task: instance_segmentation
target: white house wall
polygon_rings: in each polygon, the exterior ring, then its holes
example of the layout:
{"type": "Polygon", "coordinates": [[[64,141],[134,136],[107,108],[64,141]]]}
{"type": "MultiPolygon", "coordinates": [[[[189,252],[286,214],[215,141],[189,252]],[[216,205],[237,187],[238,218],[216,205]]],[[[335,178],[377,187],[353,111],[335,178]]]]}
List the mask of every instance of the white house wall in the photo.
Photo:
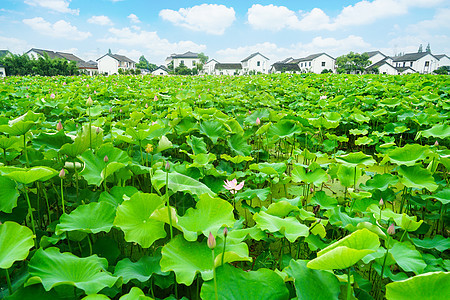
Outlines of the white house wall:
{"type": "Polygon", "coordinates": [[[196,67],[196,66],[200,61],[200,59],[198,58],[175,58],[174,60],[173,58],[174,68],[175,68],[179,67],[181,64],[182,61],[186,67],[190,69],[192,69],[196,67]]]}
{"type": "Polygon", "coordinates": [[[242,71],[243,70],[235,69],[216,69],[214,73],[216,75],[236,75],[234,74],[240,75],[242,71]]]}
{"type": "Polygon", "coordinates": [[[387,64],[382,64],[378,69],[380,74],[397,75],[398,73],[398,71],[393,67],[387,64]]]}
{"type": "Polygon", "coordinates": [[[441,58],[437,63],[437,70],[439,67],[446,66],[450,66],[450,58],[449,58],[445,56],[441,58]]]}
{"type": "Polygon", "coordinates": [[[168,72],[162,69],[157,69],[153,71],[152,74],[153,75],[160,75],[164,76],[168,75],[168,72]]]}
{"type": "Polygon", "coordinates": [[[0,77],[5,77],[6,76],[6,72],[4,67],[0,67],[0,77]]]}
{"type": "Polygon", "coordinates": [[[251,71],[255,71],[256,73],[260,73],[267,74],[269,71],[269,67],[268,60],[263,57],[263,56],[259,54],[242,63],[243,68],[246,73],[250,72],[251,71]],[[258,67],[258,63],[259,61],[259,65],[258,67]]]}
{"type": "Polygon", "coordinates": [[[379,53],[376,54],[368,59],[371,61],[371,64],[374,64],[384,59],[385,57],[385,56],[379,53]]]}
{"type": "Polygon", "coordinates": [[[428,53],[427,55],[415,61],[396,62],[396,67],[410,67],[416,71],[420,73],[425,74],[431,73],[435,70],[437,69],[438,61],[438,60],[428,53]],[[428,61],[428,67],[427,65],[426,67],[427,63],[428,61]]]}
{"type": "Polygon", "coordinates": [[[100,74],[102,74],[107,73],[108,75],[117,74],[118,74],[119,62],[115,59],[108,55],[105,56],[98,60],[98,70],[100,74]]]}
{"type": "Polygon", "coordinates": [[[335,59],[332,58],[327,55],[322,55],[310,61],[305,61],[298,64],[301,71],[302,72],[309,72],[319,74],[325,69],[335,71],[335,59]]]}

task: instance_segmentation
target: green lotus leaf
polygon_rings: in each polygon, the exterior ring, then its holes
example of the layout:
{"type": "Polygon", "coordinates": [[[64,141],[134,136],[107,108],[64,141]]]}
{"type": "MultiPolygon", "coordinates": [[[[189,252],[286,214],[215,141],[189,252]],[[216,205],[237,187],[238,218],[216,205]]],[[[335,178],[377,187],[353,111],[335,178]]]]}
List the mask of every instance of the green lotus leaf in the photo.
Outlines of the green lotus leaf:
{"type": "Polygon", "coordinates": [[[55,170],[48,167],[41,166],[39,167],[34,167],[27,169],[22,169],[3,175],[22,184],[28,184],[37,181],[45,181],[53,177],[59,173],[55,170]]]}
{"type": "Polygon", "coordinates": [[[13,208],[17,207],[17,200],[19,196],[19,192],[17,188],[15,181],[4,176],[0,176],[0,211],[6,212],[7,213],[11,213],[13,208]]]}
{"type": "Polygon", "coordinates": [[[60,218],[60,222],[56,227],[56,234],[58,235],[64,232],[71,231],[79,231],[89,233],[109,232],[112,228],[116,212],[115,207],[107,202],[94,202],[79,206],[69,214],[63,214],[60,218]]]}
{"type": "Polygon", "coordinates": [[[326,209],[331,209],[337,207],[338,203],[337,199],[333,197],[329,196],[323,191],[319,191],[315,193],[311,199],[310,203],[313,205],[320,205],[321,208],[326,209]]]}
{"type": "MultiPolygon", "coordinates": [[[[148,126],[146,126],[145,130],[144,128],[136,129],[132,127],[127,127],[125,131],[126,133],[132,137],[132,140],[137,141],[142,141],[146,139],[151,133],[148,129],[148,126]]],[[[145,124],[140,124],[143,125],[145,124]]]]}
{"type": "Polygon", "coordinates": [[[399,180],[397,176],[389,174],[390,173],[387,173],[383,174],[377,174],[372,178],[366,181],[365,185],[361,185],[364,189],[368,190],[372,190],[377,189],[383,191],[392,186],[396,185],[398,181],[399,180]]]}
{"type": "Polygon", "coordinates": [[[258,241],[265,239],[268,236],[261,229],[255,226],[252,227],[243,229],[234,229],[229,231],[227,239],[227,244],[228,242],[232,243],[237,244],[247,239],[248,238],[258,241]]]}
{"type": "Polygon", "coordinates": [[[102,192],[100,195],[98,202],[106,202],[116,207],[121,204],[124,200],[124,197],[128,198],[130,197],[137,192],[138,192],[138,189],[132,186],[128,186],[122,187],[118,186],[114,186],[108,191],[110,192],[102,192]]]}
{"type": "Polygon", "coordinates": [[[286,216],[293,211],[300,211],[299,207],[293,205],[287,201],[278,201],[280,202],[273,203],[269,206],[265,212],[268,214],[279,217],[281,218],[286,216]]]}
{"type": "Polygon", "coordinates": [[[289,266],[286,270],[287,274],[294,279],[294,283],[298,299],[335,299],[337,300],[340,293],[340,285],[339,281],[335,275],[327,271],[317,270],[311,269],[306,266],[308,262],[300,260],[290,260],[289,266]]]}
{"type": "Polygon", "coordinates": [[[156,240],[166,237],[166,232],[164,229],[164,223],[150,218],[153,212],[164,205],[164,199],[155,194],[136,193],[128,200],[123,202],[117,209],[116,217],[114,221],[114,225],[120,228],[124,232],[126,242],[136,242],[144,248],[149,248],[156,240]]]}
{"type": "Polygon", "coordinates": [[[245,156],[251,155],[250,154],[251,150],[251,146],[247,143],[247,141],[244,137],[244,136],[238,134],[234,134],[230,136],[230,137],[227,141],[228,145],[233,152],[238,155],[245,156]]]}
{"type": "Polygon", "coordinates": [[[399,165],[414,166],[417,161],[426,159],[428,152],[429,154],[429,150],[427,147],[416,144],[408,144],[401,148],[397,148],[392,150],[387,154],[392,164],[393,163],[399,165]]]}
{"type": "Polygon", "coordinates": [[[425,169],[418,165],[412,166],[400,166],[398,169],[398,173],[401,177],[399,182],[407,187],[421,189],[425,188],[431,191],[435,191],[438,187],[434,180],[433,176],[429,170],[425,169]]]}
{"type": "Polygon", "coordinates": [[[245,191],[237,193],[235,196],[235,200],[238,201],[242,199],[249,200],[251,200],[257,197],[260,201],[266,201],[271,191],[269,186],[268,188],[260,189],[246,189],[245,191]]]}
{"type": "MultiPolygon", "coordinates": [[[[13,294],[9,296],[4,298],[8,300],[23,300],[27,299],[40,300],[45,300],[60,299],[61,295],[54,290],[46,292],[42,285],[34,284],[35,285],[30,285],[26,287],[21,287],[16,290],[13,294]]],[[[70,295],[73,297],[73,290],[71,287],[70,295]]],[[[0,297],[4,296],[0,291],[0,297]]],[[[4,295],[7,293],[4,291],[4,295]]]]}
{"type": "Polygon", "coordinates": [[[316,258],[307,263],[308,268],[325,270],[340,269],[344,269],[353,265],[367,255],[376,251],[380,245],[379,239],[378,235],[364,228],[356,231],[340,240],[319,251],[316,258]]]}
{"type": "Polygon", "coordinates": [[[409,243],[402,242],[404,243],[397,242],[390,250],[390,252],[396,262],[404,271],[409,272],[413,272],[417,275],[422,273],[427,265],[423,259],[419,251],[415,250],[415,247],[409,243]]]}
{"type": "Polygon", "coordinates": [[[224,138],[224,135],[225,131],[223,127],[222,123],[219,122],[214,120],[207,120],[209,121],[205,121],[200,124],[200,133],[204,134],[206,136],[215,144],[216,144],[218,139],[220,138],[224,138]]]}
{"type": "Polygon", "coordinates": [[[108,296],[101,294],[92,294],[82,298],[82,300],[104,300],[111,299],[108,296]]]}
{"type": "Polygon", "coordinates": [[[228,202],[219,198],[212,198],[204,194],[197,203],[195,208],[189,208],[182,217],[178,217],[178,225],[182,230],[184,234],[184,238],[189,241],[196,241],[199,233],[202,233],[207,238],[210,232],[215,236],[220,228],[226,226],[232,228],[235,222],[233,211],[233,206],[228,202]]]}
{"type": "Polygon", "coordinates": [[[346,213],[342,211],[341,212],[341,207],[336,207],[333,209],[329,209],[325,212],[325,216],[327,216],[328,217],[331,224],[334,225],[344,228],[350,231],[354,231],[356,230],[359,223],[362,222],[370,221],[370,218],[366,217],[362,218],[358,217],[351,217],[346,213]]]}
{"type": "Polygon", "coordinates": [[[194,155],[196,155],[202,153],[207,153],[207,146],[206,144],[200,136],[200,138],[193,135],[191,135],[186,137],[186,143],[190,146],[192,150],[194,155]]]}
{"type": "MultiPolygon", "coordinates": [[[[189,193],[193,195],[199,196],[203,194],[207,194],[213,198],[216,194],[207,186],[199,181],[192,178],[188,176],[181,174],[177,172],[170,172],[168,175],[169,185],[169,189],[175,192],[181,191],[189,193]]],[[[166,172],[158,169],[152,177],[152,183],[155,188],[160,189],[165,186],[166,180],[166,172]]]]}
{"type": "Polygon", "coordinates": [[[156,149],[156,152],[161,152],[168,149],[173,148],[173,145],[171,141],[164,135],[159,139],[158,145],[156,149]]]}
{"type": "Polygon", "coordinates": [[[15,261],[23,260],[27,258],[30,249],[34,246],[33,233],[28,227],[20,225],[14,222],[6,221],[5,223],[0,225],[0,269],[9,269],[15,261]]]}
{"type": "Polygon", "coordinates": [[[82,129],[75,138],[73,143],[64,144],[61,148],[59,153],[67,155],[73,158],[78,156],[85,152],[89,147],[92,141],[92,148],[96,148],[103,143],[103,130],[100,129],[99,133],[97,133],[97,129],[95,126],[91,126],[89,130],[89,125],[84,125],[82,129]],[[89,131],[92,133],[89,135],[89,131]]]}
{"type": "Polygon", "coordinates": [[[272,175],[279,176],[283,174],[287,168],[285,163],[261,163],[257,164],[251,164],[248,169],[255,170],[268,175],[272,175]]]}
{"type": "Polygon", "coordinates": [[[65,144],[70,143],[71,141],[70,137],[65,134],[63,130],[62,130],[55,133],[49,133],[41,132],[37,137],[33,138],[33,145],[40,147],[47,150],[51,149],[59,151],[61,147],[65,144]]]}
{"type": "MultiPolygon", "coordinates": [[[[247,300],[285,300],[289,299],[289,292],[282,278],[273,271],[263,268],[256,271],[251,271],[247,272],[229,265],[226,265],[217,269],[217,282],[218,298],[222,300],[246,299],[247,300]]],[[[213,280],[204,282],[201,289],[200,297],[203,299],[215,299],[215,290],[213,280]]]]}
{"type": "Polygon", "coordinates": [[[298,134],[302,132],[302,128],[293,121],[291,120],[282,120],[274,124],[269,128],[268,133],[269,137],[273,137],[278,139],[282,139],[291,137],[295,134],[298,134]]]}
{"type": "Polygon", "coordinates": [[[368,130],[366,129],[360,129],[357,128],[349,130],[349,133],[353,135],[366,135],[368,134],[368,130]]]}
{"type": "Polygon", "coordinates": [[[216,156],[214,154],[210,153],[199,153],[201,154],[194,155],[190,154],[189,156],[193,161],[194,162],[188,166],[190,167],[203,168],[213,166],[209,163],[216,160],[216,156]]]}
{"type": "Polygon", "coordinates": [[[307,172],[305,168],[299,165],[295,164],[294,166],[291,174],[293,182],[304,182],[310,184],[314,184],[315,186],[319,186],[323,183],[328,181],[328,174],[323,169],[319,168],[309,172],[307,172]]]}
{"type": "MultiPolygon", "coordinates": [[[[420,135],[426,137],[431,137],[431,136],[443,139],[448,138],[450,135],[450,126],[446,124],[438,124],[434,126],[427,130],[421,131],[418,132],[420,137],[420,135]]],[[[418,138],[416,135],[416,139],[418,138]]]]}
{"type": "Polygon", "coordinates": [[[35,124],[35,122],[33,121],[20,121],[10,125],[0,125],[0,132],[3,132],[12,136],[18,136],[26,134],[35,124]]]}
{"type": "Polygon", "coordinates": [[[380,106],[384,106],[393,107],[398,106],[402,101],[403,100],[399,97],[400,98],[387,98],[382,100],[378,103],[380,106]]]}
{"type": "Polygon", "coordinates": [[[21,139],[19,137],[11,136],[13,137],[0,136],[0,148],[6,150],[13,148],[19,148],[20,146],[21,139]]]}
{"type": "Polygon", "coordinates": [[[368,123],[370,120],[370,118],[362,114],[364,113],[361,112],[359,113],[353,113],[352,116],[353,119],[360,124],[364,123],[368,123]]]}
{"type": "Polygon", "coordinates": [[[274,216],[262,211],[263,212],[257,213],[252,217],[256,221],[256,226],[262,230],[267,230],[270,232],[279,232],[285,236],[291,243],[295,241],[299,236],[307,237],[309,234],[309,228],[305,225],[299,222],[295,217],[291,217],[281,218],[274,216]]]}
{"type": "Polygon", "coordinates": [[[351,153],[339,156],[336,157],[336,161],[341,163],[347,166],[349,166],[353,167],[361,165],[370,166],[374,165],[377,162],[369,155],[367,155],[361,152],[357,152],[355,153],[351,153]]]}
{"type": "Polygon", "coordinates": [[[373,139],[366,136],[362,137],[360,137],[355,141],[355,145],[367,145],[373,142],[373,139]]]}
{"type": "Polygon", "coordinates": [[[344,164],[338,166],[340,167],[339,168],[337,174],[336,174],[341,184],[346,187],[350,187],[354,185],[358,180],[361,176],[361,169],[357,167],[349,166],[348,166],[344,164]]]}
{"type": "Polygon", "coordinates": [[[450,272],[431,272],[412,277],[405,280],[393,282],[386,285],[386,298],[389,300],[421,300],[426,299],[445,300],[450,298],[450,291],[448,287],[450,286],[450,272]]]}
{"type": "Polygon", "coordinates": [[[81,159],[84,163],[84,167],[80,174],[89,184],[93,184],[100,186],[103,181],[110,175],[122,168],[131,162],[131,158],[127,154],[126,152],[114,147],[109,144],[107,144],[100,147],[95,153],[91,150],[87,150],[81,155],[81,159]],[[108,158],[108,162],[103,161],[106,155],[108,158]]]}
{"type": "Polygon", "coordinates": [[[71,253],[61,253],[58,248],[52,247],[45,250],[39,249],[30,260],[29,267],[29,272],[32,277],[29,279],[30,283],[41,282],[47,292],[54,287],[61,285],[69,285],[74,286],[85,291],[87,295],[97,293],[102,289],[106,287],[113,287],[118,278],[111,275],[107,270],[108,264],[106,258],[100,258],[95,255],[83,258],[79,258],[71,253]]]}
{"type": "Polygon", "coordinates": [[[132,262],[129,258],[125,258],[118,262],[115,267],[114,275],[118,277],[122,277],[124,285],[126,284],[131,280],[135,279],[141,282],[147,282],[153,274],[166,275],[168,274],[163,272],[162,273],[160,265],[161,255],[160,253],[152,257],[148,256],[144,256],[136,262],[132,262]]]}
{"type": "MultiPolygon", "coordinates": [[[[409,216],[405,213],[401,214],[397,214],[390,209],[386,208],[381,211],[381,218],[387,221],[393,219],[398,226],[407,231],[414,231],[418,229],[423,222],[423,220],[417,221],[417,216],[409,216]]],[[[371,204],[367,209],[373,212],[375,216],[380,217],[380,207],[375,204],[371,204]]]]}
{"type": "MultiPolygon", "coordinates": [[[[213,266],[212,251],[207,247],[206,239],[202,242],[188,242],[180,235],[178,235],[162,248],[162,258],[160,262],[162,272],[174,271],[176,275],[176,279],[178,283],[182,283],[186,285],[191,285],[197,273],[200,273],[204,281],[213,279],[213,266]]],[[[252,261],[248,256],[248,249],[246,244],[226,244],[226,253],[224,263],[235,261],[252,261]],[[234,255],[226,255],[234,253],[234,255]]],[[[223,242],[217,238],[217,245],[215,249],[215,259],[214,263],[216,266],[221,264],[221,254],[223,250],[223,242]]]]}
{"type": "Polygon", "coordinates": [[[450,187],[447,187],[442,190],[432,195],[423,195],[422,198],[425,199],[435,199],[442,203],[444,205],[450,203],[450,187]]]}
{"type": "Polygon", "coordinates": [[[152,300],[153,298],[146,296],[145,295],[143,291],[140,288],[136,287],[132,287],[129,293],[124,295],[119,298],[119,300],[152,300]]]}
{"type": "Polygon", "coordinates": [[[233,157],[227,154],[221,154],[220,158],[225,160],[230,161],[236,164],[238,164],[244,161],[252,161],[253,159],[253,157],[249,156],[244,156],[240,155],[234,156],[233,157]]]}

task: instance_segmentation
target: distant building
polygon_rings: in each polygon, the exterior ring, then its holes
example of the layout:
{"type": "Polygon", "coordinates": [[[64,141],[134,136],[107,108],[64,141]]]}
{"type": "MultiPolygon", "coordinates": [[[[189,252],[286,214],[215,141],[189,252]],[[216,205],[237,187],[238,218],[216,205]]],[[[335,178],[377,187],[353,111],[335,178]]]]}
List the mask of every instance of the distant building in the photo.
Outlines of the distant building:
{"type": "Polygon", "coordinates": [[[214,59],[211,59],[203,65],[203,68],[202,73],[205,74],[212,75],[213,73],[214,75],[215,65],[219,63],[218,61],[214,59]]]}
{"type": "Polygon", "coordinates": [[[168,68],[162,65],[160,66],[156,69],[151,72],[153,76],[154,75],[164,75],[162,76],[168,75],[170,71],[169,70],[168,68]]]}
{"type": "MultiPolygon", "coordinates": [[[[273,74],[286,73],[300,73],[300,69],[298,64],[293,63],[277,62],[270,67],[269,73],[273,74]]],[[[290,61],[294,59],[291,59],[287,61],[290,61]]],[[[282,60],[285,61],[287,60],[282,60]]]]}
{"type": "Polygon", "coordinates": [[[6,77],[6,71],[4,66],[0,64],[0,77],[6,77]]]}
{"type": "Polygon", "coordinates": [[[450,68],[450,59],[447,55],[443,54],[439,54],[441,55],[435,55],[439,60],[437,65],[437,69],[439,69],[441,67],[446,67],[450,68]]]}
{"type": "Polygon", "coordinates": [[[415,71],[423,74],[427,74],[431,73],[438,68],[439,60],[440,59],[428,52],[420,52],[416,53],[411,53],[405,54],[401,56],[395,57],[393,59],[393,65],[396,67],[405,68],[409,67],[415,71]]]}
{"type": "Polygon", "coordinates": [[[242,64],[240,63],[218,63],[216,64],[215,65],[214,74],[217,75],[242,75],[243,71],[242,70],[242,64]]]}
{"type": "Polygon", "coordinates": [[[321,71],[327,70],[331,70],[334,74],[335,70],[335,59],[329,55],[325,53],[316,53],[318,54],[313,54],[303,58],[297,59],[290,61],[290,63],[297,63],[302,73],[314,73],[319,74],[323,72],[321,71]]]}
{"type": "Polygon", "coordinates": [[[136,64],[137,63],[125,56],[117,54],[108,53],[97,59],[98,66],[98,70],[100,74],[105,74],[110,75],[119,73],[119,69],[126,71],[132,69],[136,69],[136,64]]]}
{"type": "Polygon", "coordinates": [[[379,51],[371,51],[369,52],[365,52],[365,54],[367,54],[372,65],[373,64],[374,64],[387,58],[388,57],[379,51]]]}
{"type": "Polygon", "coordinates": [[[178,67],[182,64],[184,64],[187,68],[192,69],[196,67],[200,62],[200,58],[198,53],[194,53],[189,51],[188,52],[181,54],[172,54],[168,57],[166,58],[165,62],[166,66],[169,66],[169,64],[173,63],[173,67],[174,69],[178,67]]]}
{"type": "Polygon", "coordinates": [[[372,64],[366,68],[365,73],[375,73],[391,75],[401,75],[405,74],[416,73],[416,71],[409,67],[396,67],[392,65],[392,59],[388,57],[387,57],[377,62],[373,64],[372,64]],[[377,70],[379,71],[374,71],[377,70]]]}
{"type": "Polygon", "coordinates": [[[248,74],[251,72],[267,74],[269,71],[269,58],[265,57],[265,56],[258,52],[256,52],[247,57],[243,60],[241,61],[242,65],[243,72],[244,74],[248,74]]]}
{"type": "Polygon", "coordinates": [[[8,50],[0,50],[0,58],[7,57],[12,57],[13,54],[8,50]]]}

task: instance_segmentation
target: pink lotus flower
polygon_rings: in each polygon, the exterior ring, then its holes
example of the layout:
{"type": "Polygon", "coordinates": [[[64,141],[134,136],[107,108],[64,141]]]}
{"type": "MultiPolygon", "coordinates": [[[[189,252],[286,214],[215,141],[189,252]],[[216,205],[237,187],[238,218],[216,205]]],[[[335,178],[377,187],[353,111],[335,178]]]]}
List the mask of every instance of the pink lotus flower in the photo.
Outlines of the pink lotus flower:
{"type": "Polygon", "coordinates": [[[261,121],[258,116],[256,120],[256,125],[258,125],[258,127],[261,123],[261,121]]]}
{"type": "Polygon", "coordinates": [[[62,125],[61,121],[59,121],[56,127],[57,130],[59,131],[63,129],[63,125],[62,125]]]}
{"type": "Polygon", "coordinates": [[[216,241],[214,237],[210,231],[207,241],[207,244],[210,249],[214,249],[216,246],[216,241]]]}
{"type": "Polygon", "coordinates": [[[394,223],[391,223],[387,230],[387,233],[390,235],[394,235],[395,233],[395,228],[394,223]]]}
{"type": "Polygon", "coordinates": [[[54,99],[55,98],[55,94],[53,92],[50,96],[50,98],[54,99]]]}
{"type": "Polygon", "coordinates": [[[328,98],[327,97],[326,95],[322,95],[321,97],[320,95],[320,100],[324,100],[328,98]]]}
{"type": "Polygon", "coordinates": [[[233,194],[238,193],[236,192],[240,190],[243,188],[245,181],[242,181],[242,182],[238,184],[236,178],[230,181],[226,180],[224,181],[225,185],[223,185],[223,187],[230,191],[233,194]]]}
{"type": "Polygon", "coordinates": [[[154,101],[157,101],[158,99],[157,95],[154,96],[154,101]]]}

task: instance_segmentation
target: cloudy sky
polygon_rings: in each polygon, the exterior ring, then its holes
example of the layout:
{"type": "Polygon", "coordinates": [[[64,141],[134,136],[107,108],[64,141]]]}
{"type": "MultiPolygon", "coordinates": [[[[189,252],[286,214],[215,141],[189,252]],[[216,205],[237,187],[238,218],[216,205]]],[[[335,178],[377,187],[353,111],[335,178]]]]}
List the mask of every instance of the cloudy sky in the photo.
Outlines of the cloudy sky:
{"type": "Polygon", "coordinates": [[[450,54],[450,0],[329,0],[251,1],[237,0],[225,1],[121,0],[0,0],[0,49],[6,49],[19,54],[27,51],[32,47],[73,53],[85,60],[97,59],[111,49],[113,53],[123,54],[137,61],[142,54],[151,62],[161,64],[170,53],[201,52],[222,62],[238,62],[257,50],[273,62],[289,57],[300,58],[314,53],[325,52],[335,57],[352,51],[359,52],[378,50],[389,56],[401,52],[416,52],[420,43],[425,48],[429,42],[433,54],[450,54]]]}

